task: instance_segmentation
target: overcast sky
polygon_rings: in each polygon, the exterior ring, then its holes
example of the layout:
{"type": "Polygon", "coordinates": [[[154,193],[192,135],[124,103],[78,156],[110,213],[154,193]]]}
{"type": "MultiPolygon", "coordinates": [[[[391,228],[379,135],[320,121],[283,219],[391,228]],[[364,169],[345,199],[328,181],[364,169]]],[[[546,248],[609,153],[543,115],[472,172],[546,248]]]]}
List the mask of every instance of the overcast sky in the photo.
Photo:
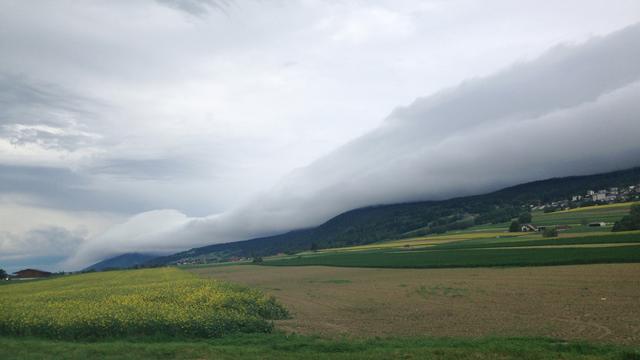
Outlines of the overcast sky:
{"type": "Polygon", "coordinates": [[[0,1],[0,266],[12,270],[27,266],[56,270],[73,270],[109,256],[132,251],[166,253],[218,242],[234,241],[318,224],[339,213],[357,206],[473,194],[546,177],[590,173],[640,165],[640,119],[640,4],[637,0],[489,1],[401,1],[277,0],[0,1]]]}

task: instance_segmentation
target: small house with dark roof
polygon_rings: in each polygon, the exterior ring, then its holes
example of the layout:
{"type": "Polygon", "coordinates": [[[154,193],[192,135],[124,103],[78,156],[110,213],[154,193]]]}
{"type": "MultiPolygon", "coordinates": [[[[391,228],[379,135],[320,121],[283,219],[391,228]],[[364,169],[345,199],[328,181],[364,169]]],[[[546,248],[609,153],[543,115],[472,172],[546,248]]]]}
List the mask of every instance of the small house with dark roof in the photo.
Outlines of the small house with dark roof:
{"type": "Polygon", "coordinates": [[[44,278],[48,277],[52,275],[52,273],[45,271],[34,269],[23,269],[25,270],[21,270],[14,273],[13,278],[18,279],[25,279],[44,278]]]}

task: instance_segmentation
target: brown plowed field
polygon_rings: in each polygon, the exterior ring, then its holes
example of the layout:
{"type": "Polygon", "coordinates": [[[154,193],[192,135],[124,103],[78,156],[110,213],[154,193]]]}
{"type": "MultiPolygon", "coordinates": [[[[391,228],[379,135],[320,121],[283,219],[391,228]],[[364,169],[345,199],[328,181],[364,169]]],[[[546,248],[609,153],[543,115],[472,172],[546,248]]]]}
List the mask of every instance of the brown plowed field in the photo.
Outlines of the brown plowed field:
{"type": "Polygon", "coordinates": [[[453,269],[384,269],[346,268],[311,266],[307,267],[278,267],[243,265],[201,268],[189,270],[201,275],[260,288],[275,296],[291,311],[294,318],[278,322],[278,328],[285,331],[326,336],[426,336],[439,337],[462,336],[467,337],[490,336],[540,336],[635,345],[640,344],[640,264],[591,265],[517,268],[453,269]]]}

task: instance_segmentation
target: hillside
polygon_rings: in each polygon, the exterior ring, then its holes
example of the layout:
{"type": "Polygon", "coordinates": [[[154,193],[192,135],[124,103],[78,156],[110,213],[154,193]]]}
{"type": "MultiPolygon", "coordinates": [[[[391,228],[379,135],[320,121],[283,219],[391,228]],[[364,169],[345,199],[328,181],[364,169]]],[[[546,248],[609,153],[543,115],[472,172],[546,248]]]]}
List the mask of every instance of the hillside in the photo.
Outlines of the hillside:
{"type": "Polygon", "coordinates": [[[567,199],[576,194],[584,194],[587,190],[634,185],[640,183],[640,167],[630,169],[594,175],[555,178],[532,182],[511,187],[487,194],[436,201],[428,201],[367,207],[345,212],[314,228],[298,230],[278,235],[229,243],[210,245],[163,257],[150,260],[146,265],[154,265],[182,263],[217,262],[232,259],[274,255],[280,253],[292,253],[315,248],[329,248],[367,244],[385,240],[440,233],[450,230],[467,228],[476,225],[506,222],[533,206],[567,199]]]}
{"type": "Polygon", "coordinates": [[[135,253],[127,253],[107,259],[92,265],[84,269],[83,271],[101,271],[113,269],[125,269],[137,266],[145,263],[157,257],[156,255],[145,254],[135,253]]]}

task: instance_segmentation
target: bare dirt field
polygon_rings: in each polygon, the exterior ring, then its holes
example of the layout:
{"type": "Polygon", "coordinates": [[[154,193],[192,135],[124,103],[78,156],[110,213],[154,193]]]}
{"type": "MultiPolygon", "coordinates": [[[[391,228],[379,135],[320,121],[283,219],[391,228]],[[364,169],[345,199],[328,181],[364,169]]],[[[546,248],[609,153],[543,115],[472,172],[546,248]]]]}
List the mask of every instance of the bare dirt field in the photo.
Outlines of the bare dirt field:
{"type": "Polygon", "coordinates": [[[259,288],[275,296],[291,311],[294,318],[277,322],[278,328],[285,331],[333,337],[346,335],[359,337],[382,336],[478,337],[483,336],[540,336],[635,345],[640,344],[640,264],[590,265],[516,268],[453,269],[388,269],[346,268],[311,266],[305,267],[278,267],[245,265],[199,268],[190,270],[200,275],[247,285],[259,288]]]}

